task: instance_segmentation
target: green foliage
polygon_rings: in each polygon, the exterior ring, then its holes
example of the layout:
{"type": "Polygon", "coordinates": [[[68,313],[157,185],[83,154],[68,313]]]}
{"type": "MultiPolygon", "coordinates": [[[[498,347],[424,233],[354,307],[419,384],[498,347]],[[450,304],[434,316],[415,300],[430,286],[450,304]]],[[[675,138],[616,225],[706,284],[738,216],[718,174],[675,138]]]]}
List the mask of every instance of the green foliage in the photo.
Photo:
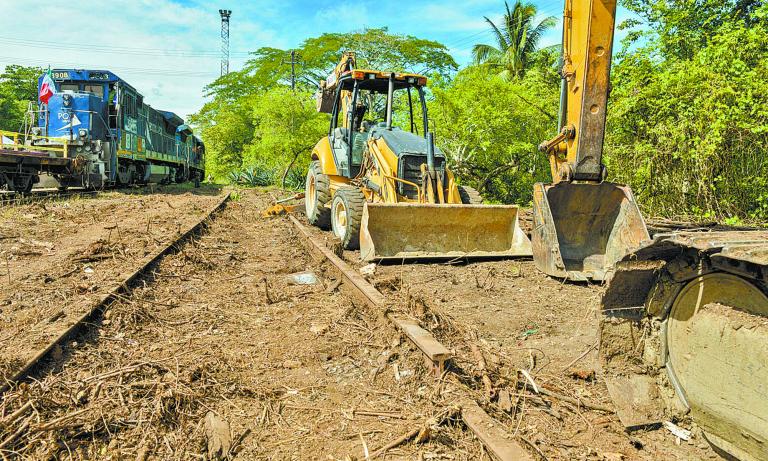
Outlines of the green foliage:
{"type": "Polygon", "coordinates": [[[202,138],[206,145],[206,173],[217,179],[224,178],[232,171],[241,169],[243,152],[253,139],[254,131],[254,123],[251,103],[254,96],[246,96],[232,101],[217,99],[206,104],[199,113],[190,117],[190,122],[196,125],[196,132],[201,133],[202,138]]]}
{"type": "Polygon", "coordinates": [[[230,184],[252,187],[263,186],[268,186],[273,184],[276,171],[260,166],[250,167],[241,171],[233,171],[229,173],[228,177],[230,184]]]}
{"type": "MultiPolygon", "coordinates": [[[[659,34],[671,34],[631,52],[624,52],[614,70],[606,149],[606,162],[612,179],[630,184],[638,197],[639,203],[651,214],[670,216],[694,214],[703,217],[725,218],[742,217],[768,219],[768,159],[765,154],[765,138],[768,133],[768,39],[768,24],[762,18],[767,9],[763,7],[756,11],[749,23],[727,11],[716,20],[721,24],[705,40],[704,47],[688,51],[688,44],[675,45],[677,39],[700,31],[690,30],[691,24],[679,22],[679,17],[689,18],[699,13],[679,10],[672,20],[680,30],[676,32],[667,31],[671,24],[665,22],[659,34]]],[[[706,9],[717,5],[700,5],[706,9]]]]}
{"type": "MultiPolygon", "coordinates": [[[[343,51],[356,51],[358,66],[384,70],[407,71],[440,75],[445,77],[450,75],[459,68],[445,46],[437,42],[423,39],[408,35],[390,34],[386,27],[345,33],[327,33],[306,40],[296,51],[299,62],[295,68],[297,85],[313,92],[321,80],[325,80],[339,61],[343,51]]],[[[263,47],[253,53],[253,58],[247,61],[243,69],[222,77],[206,88],[209,94],[230,101],[249,93],[273,87],[290,85],[291,66],[285,62],[290,58],[290,51],[267,47],[263,47]]]]}
{"type": "MultiPolygon", "coordinates": [[[[764,2],[761,0],[623,0],[624,5],[645,19],[648,32],[645,36],[657,39],[659,51],[668,56],[684,59],[692,59],[699,49],[706,46],[710,38],[718,34],[721,28],[727,23],[734,21],[750,24],[754,11],[764,2]]],[[[637,34],[632,38],[640,38],[637,34]]]]}
{"type": "Polygon", "coordinates": [[[529,66],[532,57],[538,49],[538,43],[543,35],[557,24],[556,18],[552,16],[543,19],[537,23],[534,22],[536,17],[537,9],[535,5],[517,0],[511,10],[508,4],[505,0],[505,11],[502,25],[498,26],[486,16],[485,19],[494,35],[497,45],[478,44],[473,47],[472,54],[475,64],[487,66],[506,80],[522,77],[529,66]]]}
{"type": "Polygon", "coordinates": [[[457,65],[443,44],[411,36],[391,34],[383,28],[365,30],[346,34],[328,33],[306,40],[297,51],[301,62],[297,67],[297,89],[294,93],[289,89],[291,68],[284,62],[289,52],[273,48],[262,48],[256,51],[242,70],[223,76],[206,88],[212,100],[190,119],[202,136],[207,148],[206,171],[217,179],[229,178],[230,172],[237,172],[236,178],[250,167],[274,171],[273,180],[281,183],[284,173],[287,185],[298,188],[302,186],[312,147],[328,130],[328,115],[317,113],[312,95],[320,80],[325,79],[341,58],[342,51],[353,50],[357,52],[358,66],[400,71],[405,70],[432,74],[446,80],[457,69],[457,65]]]}
{"type": "Polygon", "coordinates": [[[29,102],[35,102],[37,98],[37,85],[38,77],[44,72],[41,68],[16,65],[8,65],[0,76],[0,130],[15,131],[20,131],[22,126],[29,102]]]}
{"type": "Polygon", "coordinates": [[[304,190],[305,186],[306,176],[306,170],[301,169],[297,168],[293,168],[288,171],[286,176],[286,180],[285,184],[286,188],[296,190],[304,190]]]}
{"type": "Polygon", "coordinates": [[[282,172],[296,159],[294,166],[305,172],[309,163],[311,150],[318,141],[327,133],[329,120],[327,115],[317,112],[312,95],[307,92],[292,92],[289,88],[277,87],[252,97],[254,130],[252,142],[244,149],[243,166],[265,166],[282,172]]]}
{"type": "MultiPolygon", "coordinates": [[[[275,87],[242,97],[233,101],[213,100],[191,119],[199,127],[207,149],[206,170],[216,178],[227,178],[237,183],[252,183],[249,179],[241,179],[250,171],[269,171],[272,182],[280,178],[289,164],[305,173],[312,147],[327,132],[328,116],[317,112],[311,94],[304,91],[294,92],[284,87],[275,87]],[[234,177],[228,175],[233,172],[237,172],[234,177]]],[[[264,178],[263,174],[258,174],[257,178],[264,178]]]]}
{"type": "Polygon", "coordinates": [[[558,105],[557,85],[547,78],[547,69],[538,69],[527,73],[523,79],[507,81],[498,76],[488,75],[482,68],[470,67],[460,72],[449,87],[434,89],[434,100],[429,103],[429,110],[435,125],[436,142],[449,157],[450,164],[462,183],[475,187],[490,200],[511,203],[527,204],[531,202],[533,183],[539,181],[549,181],[549,169],[546,157],[537,151],[538,143],[551,136],[556,129],[556,116],[550,112],[558,105]]]}

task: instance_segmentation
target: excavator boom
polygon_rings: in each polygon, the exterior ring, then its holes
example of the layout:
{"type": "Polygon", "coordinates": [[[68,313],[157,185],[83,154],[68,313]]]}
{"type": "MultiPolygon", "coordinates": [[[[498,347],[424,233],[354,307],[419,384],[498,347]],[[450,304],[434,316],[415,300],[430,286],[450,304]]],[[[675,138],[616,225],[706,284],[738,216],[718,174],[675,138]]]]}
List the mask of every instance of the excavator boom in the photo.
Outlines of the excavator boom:
{"type": "Polygon", "coordinates": [[[564,116],[558,136],[539,147],[549,158],[553,180],[552,184],[536,184],[534,188],[534,226],[532,237],[534,259],[538,268],[549,275],[574,280],[603,280],[613,264],[649,237],[644,221],[629,187],[605,182],[606,172],[602,160],[616,9],[616,0],[566,0],[564,14],[561,112],[564,116]]]}

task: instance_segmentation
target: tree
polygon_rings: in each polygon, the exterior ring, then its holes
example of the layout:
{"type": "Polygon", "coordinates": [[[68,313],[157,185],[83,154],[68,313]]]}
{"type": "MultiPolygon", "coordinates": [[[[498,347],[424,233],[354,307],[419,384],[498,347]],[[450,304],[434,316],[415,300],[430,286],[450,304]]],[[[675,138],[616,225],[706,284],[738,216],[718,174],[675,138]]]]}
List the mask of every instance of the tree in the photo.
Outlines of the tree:
{"type": "Polygon", "coordinates": [[[16,65],[8,65],[0,76],[0,130],[20,131],[29,102],[37,101],[37,85],[38,77],[44,72],[41,68],[16,65]]]}
{"type": "Polygon", "coordinates": [[[690,59],[702,48],[706,46],[708,42],[726,22],[733,20],[750,23],[757,8],[764,3],[763,0],[623,0],[624,5],[630,10],[636,13],[645,20],[644,33],[634,34],[634,39],[657,40],[660,52],[666,57],[673,57],[679,59],[690,59]]]}
{"type": "MultiPolygon", "coordinates": [[[[669,48],[681,38],[701,33],[692,23],[683,27],[677,19],[669,19],[681,28],[675,32],[669,22],[659,29],[667,37],[623,53],[612,74],[613,89],[609,111],[605,159],[611,179],[631,185],[647,214],[666,216],[689,215],[711,219],[768,219],[768,159],[765,155],[765,139],[768,129],[768,96],[764,90],[768,84],[768,6],[756,8],[747,22],[741,15],[726,14],[719,26],[702,39],[703,45],[690,49],[686,46],[669,48]]],[[[693,3],[676,17],[694,18],[698,13],[688,10],[703,6],[693,3]]]]}
{"type": "MultiPolygon", "coordinates": [[[[458,66],[444,45],[437,42],[408,35],[390,34],[386,28],[380,28],[344,33],[327,33],[305,40],[301,46],[296,49],[300,64],[296,66],[296,77],[298,85],[311,90],[318,88],[320,80],[325,80],[335,67],[344,51],[356,51],[358,66],[383,70],[406,71],[428,74],[437,74],[446,78],[457,70],[458,66]]],[[[264,47],[254,52],[241,71],[234,72],[222,77],[206,88],[210,94],[229,98],[247,93],[282,85],[290,85],[291,67],[284,62],[291,51],[268,47],[264,47]]]]}
{"type": "Polygon", "coordinates": [[[207,147],[207,170],[221,180],[230,172],[245,168],[285,169],[301,151],[296,163],[298,169],[307,163],[311,149],[327,129],[328,117],[315,111],[311,95],[337,64],[343,51],[351,50],[357,52],[358,66],[397,71],[410,71],[429,74],[446,80],[459,68],[445,46],[437,42],[406,35],[389,34],[386,28],[363,30],[346,34],[328,33],[306,40],[297,51],[301,63],[297,67],[297,91],[293,94],[285,89],[290,85],[290,66],[283,63],[289,51],[266,47],[257,50],[242,70],[221,77],[206,88],[210,101],[190,119],[202,135],[207,147]]]}
{"type": "Polygon", "coordinates": [[[282,178],[292,169],[305,173],[309,164],[309,154],[314,146],[328,131],[328,115],[316,111],[315,103],[310,92],[300,91],[296,92],[287,87],[277,87],[255,96],[252,100],[254,129],[252,142],[245,148],[242,165],[246,168],[262,168],[275,172],[282,178]]]}
{"type": "Polygon", "coordinates": [[[544,33],[556,25],[557,21],[554,16],[547,17],[536,24],[535,19],[537,10],[535,5],[517,0],[511,10],[509,4],[505,1],[505,13],[501,27],[497,26],[490,18],[484,17],[495,37],[496,45],[476,44],[473,48],[472,53],[474,64],[485,65],[497,71],[500,76],[507,80],[522,77],[529,66],[531,57],[538,49],[539,42],[544,33]]]}
{"type": "Polygon", "coordinates": [[[490,75],[476,65],[460,71],[450,86],[434,89],[434,100],[430,102],[428,108],[435,125],[436,143],[446,153],[451,167],[462,183],[475,187],[489,200],[507,203],[530,204],[532,197],[533,183],[540,181],[550,182],[548,160],[536,149],[540,142],[549,138],[556,127],[556,122],[529,101],[536,101],[544,108],[556,107],[558,99],[557,83],[547,78],[547,71],[530,71],[521,79],[507,81],[497,75],[490,75]]]}

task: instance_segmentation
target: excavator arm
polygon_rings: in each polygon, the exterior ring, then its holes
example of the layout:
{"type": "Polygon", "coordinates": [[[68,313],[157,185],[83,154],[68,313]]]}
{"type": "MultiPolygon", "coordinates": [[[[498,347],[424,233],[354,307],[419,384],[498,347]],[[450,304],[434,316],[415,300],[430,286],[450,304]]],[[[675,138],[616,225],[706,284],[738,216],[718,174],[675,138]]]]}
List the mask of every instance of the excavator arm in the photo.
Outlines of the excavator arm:
{"type": "Polygon", "coordinates": [[[602,163],[602,153],[605,130],[616,7],[616,0],[567,0],[564,12],[563,55],[563,102],[565,107],[561,110],[566,116],[559,135],[554,139],[541,144],[541,150],[548,154],[554,183],[565,181],[578,181],[601,182],[605,179],[605,169],[602,163]]]}
{"type": "Polygon", "coordinates": [[[536,184],[534,188],[534,229],[532,235],[534,259],[538,268],[549,275],[575,280],[604,280],[613,265],[632,249],[649,238],[644,221],[628,187],[606,182],[606,170],[602,162],[616,9],[616,0],[566,0],[563,25],[563,58],[560,132],[556,137],[540,145],[540,150],[548,155],[553,179],[552,184],[536,184]]]}
{"type": "Polygon", "coordinates": [[[566,0],[564,15],[561,121],[559,135],[540,146],[550,159],[553,183],[535,185],[533,249],[536,265],[546,273],[574,280],[606,280],[608,284],[601,301],[600,354],[605,381],[619,418],[628,431],[659,425],[664,421],[692,419],[703,432],[704,438],[728,456],[742,460],[768,460],[768,401],[766,392],[768,353],[768,233],[764,231],[657,234],[652,241],[629,187],[608,182],[602,160],[617,0],[566,0]]]}

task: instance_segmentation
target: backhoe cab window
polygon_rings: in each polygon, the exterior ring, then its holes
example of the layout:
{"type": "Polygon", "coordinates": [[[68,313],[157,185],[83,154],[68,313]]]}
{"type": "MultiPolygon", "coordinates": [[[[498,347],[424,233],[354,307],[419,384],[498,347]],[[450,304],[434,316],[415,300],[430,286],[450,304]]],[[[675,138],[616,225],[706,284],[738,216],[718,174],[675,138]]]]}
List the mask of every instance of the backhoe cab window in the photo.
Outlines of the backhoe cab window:
{"type": "MultiPolygon", "coordinates": [[[[341,85],[337,90],[329,135],[337,166],[342,176],[353,177],[358,174],[363,158],[366,142],[372,129],[376,127],[386,128],[388,120],[388,100],[389,80],[378,79],[362,80],[342,80],[341,85]]],[[[396,81],[393,94],[391,120],[392,128],[410,132],[419,135],[424,135],[423,91],[402,81],[396,81]]]]}
{"type": "MultiPolygon", "coordinates": [[[[392,128],[397,128],[417,134],[424,133],[421,126],[422,114],[419,92],[415,87],[410,89],[411,96],[409,104],[408,89],[395,89],[393,97],[392,120],[392,128]],[[413,125],[410,121],[413,116],[413,125]]],[[[359,131],[368,131],[373,126],[386,123],[387,117],[387,94],[377,91],[365,89],[360,89],[358,93],[357,106],[354,119],[354,130],[359,131]]]]}

